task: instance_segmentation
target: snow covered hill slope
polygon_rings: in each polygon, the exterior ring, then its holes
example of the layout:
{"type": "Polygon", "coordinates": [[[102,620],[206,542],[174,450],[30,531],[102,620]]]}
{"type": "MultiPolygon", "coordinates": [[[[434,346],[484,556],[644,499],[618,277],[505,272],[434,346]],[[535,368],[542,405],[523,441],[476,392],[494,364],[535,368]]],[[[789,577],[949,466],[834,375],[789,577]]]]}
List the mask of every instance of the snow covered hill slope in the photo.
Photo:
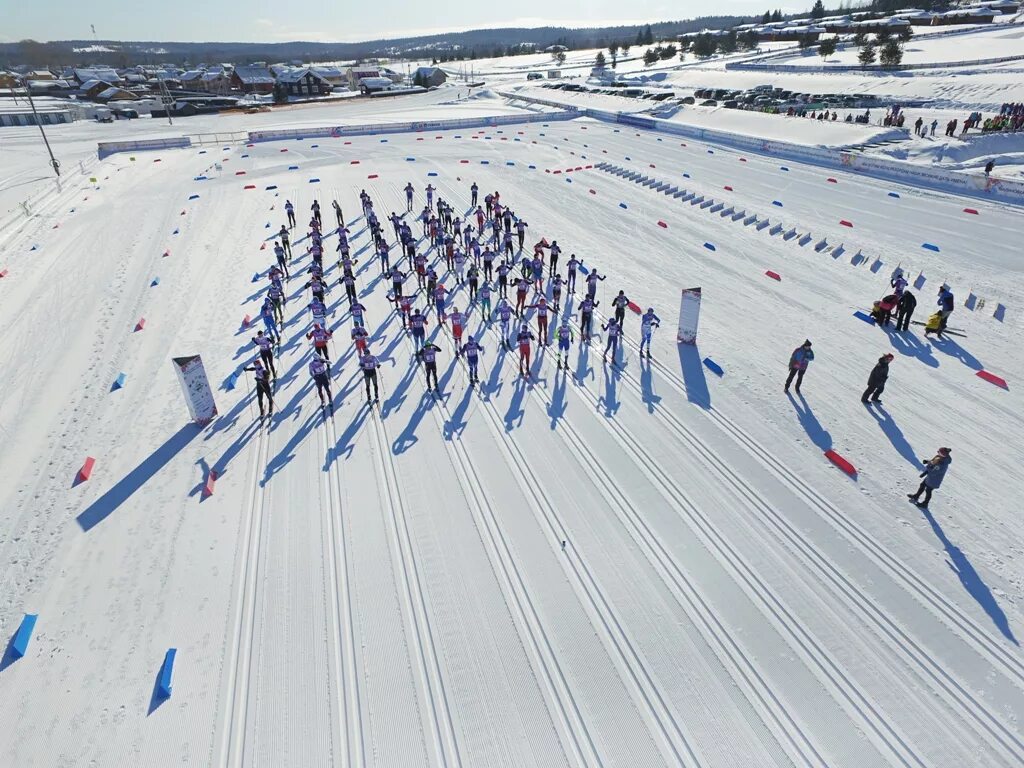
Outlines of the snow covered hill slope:
{"type": "Polygon", "coordinates": [[[282,142],[112,156],[2,244],[0,448],[0,640],[13,639],[25,613],[40,617],[23,659],[8,649],[0,666],[0,760],[4,765],[529,766],[1017,766],[1024,760],[1024,655],[1021,651],[1024,541],[1020,532],[1024,277],[1018,253],[1020,210],[820,170],[583,120],[530,127],[282,142]],[[527,245],[545,239],[599,274],[600,322],[618,291],[661,316],[650,361],[638,356],[639,320],[629,311],[618,365],[602,361],[607,335],[581,346],[576,322],[580,293],[562,298],[576,334],[566,371],[555,367],[556,347],[534,348],[529,379],[436,251],[428,252],[484,349],[477,388],[454,353],[450,327],[431,317],[426,333],[439,347],[441,396],[430,395],[392,304],[356,196],[365,188],[381,217],[403,211],[408,180],[420,211],[427,182],[464,214],[473,181],[528,222],[527,245]],[[314,197],[324,206],[328,275],[335,282],[333,198],[345,209],[372,349],[382,360],[380,404],[368,410],[342,287],[332,288],[334,418],[320,411],[309,373],[306,219],[314,197]],[[259,311],[286,198],[299,213],[272,422],[257,423],[250,374],[254,329],[239,326],[259,311]],[[967,334],[939,339],[870,326],[852,315],[889,291],[888,275],[899,264],[909,273],[924,321],[944,280],[958,296],[950,326],[967,334]],[[221,414],[203,430],[191,424],[169,358],[202,354],[221,414]],[[952,446],[953,464],[927,512],[908,503],[922,464],[941,446],[952,446]],[[703,208],[592,167],[606,161],[725,203],[703,208]],[[674,343],[680,288],[704,290],[697,346],[674,343]],[[782,392],[790,352],[808,338],[816,352],[800,394],[782,392]],[[862,406],[859,397],[879,356],[895,355],[882,405],[862,406]],[[157,691],[166,649],[177,648],[170,699],[157,691]],[[771,220],[765,229],[721,213],[728,207],[771,220]],[[835,449],[858,468],[850,478],[824,457],[835,449]],[[86,456],[96,458],[90,479],[75,482],[86,456]],[[1007,390],[976,376],[982,369],[1007,379],[1007,390]]]}

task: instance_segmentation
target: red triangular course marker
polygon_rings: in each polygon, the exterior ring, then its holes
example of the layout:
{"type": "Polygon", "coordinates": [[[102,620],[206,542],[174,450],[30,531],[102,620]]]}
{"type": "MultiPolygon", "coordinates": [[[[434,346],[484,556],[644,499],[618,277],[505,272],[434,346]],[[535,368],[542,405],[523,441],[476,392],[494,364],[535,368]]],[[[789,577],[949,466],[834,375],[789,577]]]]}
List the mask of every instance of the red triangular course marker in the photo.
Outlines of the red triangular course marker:
{"type": "Polygon", "coordinates": [[[1008,389],[1008,385],[1005,379],[989,372],[984,370],[976,372],[977,376],[991,383],[1004,389],[1008,389]]]}
{"type": "Polygon", "coordinates": [[[824,454],[830,461],[845,473],[852,477],[856,477],[857,471],[855,467],[847,460],[835,451],[832,448],[824,452],[824,454]]]}

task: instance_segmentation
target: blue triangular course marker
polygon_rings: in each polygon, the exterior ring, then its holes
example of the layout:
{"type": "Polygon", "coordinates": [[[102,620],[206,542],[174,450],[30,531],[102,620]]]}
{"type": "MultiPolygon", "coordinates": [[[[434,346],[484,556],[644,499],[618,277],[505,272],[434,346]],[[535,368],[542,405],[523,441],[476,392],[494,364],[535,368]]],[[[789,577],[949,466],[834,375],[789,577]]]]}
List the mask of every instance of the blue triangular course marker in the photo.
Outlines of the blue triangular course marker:
{"type": "Polygon", "coordinates": [[[514,166],[516,162],[512,161],[506,161],[506,166],[514,166]]]}
{"type": "Polygon", "coordinates": [[[259,281],[262,274],[258,273],[254,273],[254,274],[251,281],[252,282],[254,283],[259,281]]]}
{"type": "Polygon", "coordinates": [[[876,323],[875,319],[868,314],[859,310],[855,312],[854,311],[853,316],[871,325],[875,325],[876,323]]]}
{"type": "Polygon", "coordinates": [[[569,183],[572,183],[572,179],[568,177],[565,177],[565,181],[569,183]]]}
{"type": "Polygon", "coordinates": [[[125,387],[126,377],[126,373],[121,372],[115,379],[111,388],[112,391],[125,387]]]}
{"type": "Polygon", "coordinates": [[[484,165],[488,165],[490,161],[486,160],[481,160],[480,163],[484,165]]]}
{"type": "Polygon", "coordinates": [[[684,178],[691,178],[690,175],[690,174],[684,172],[683,175],[684,178]]]}
{"type": "Polygon", "coordinates": [[[940,248],[934,244],[928,243],[922,243],[921,247],[935,252],[939,252],[940,248]]]}
{"type": "Polygon", "coordinates": [[[151,283],[151,287],[157,286],[160,282],[160,278],[155,276],[151,283]]]}
{"type": "Polygon", "coordinates": [[[624,209],[628,209],[628,207],[624,202],[620,202],[619,205],[619,207],[624,209]]]}
{"type": "Polygon", "coordinates": [[[780,166],[780,170],[783,171],[788,172],[790,169],[786,166],[780,166]]]}
{"type": "Polygon", "coordinates": [[[898,193],[894,192],[888,192],[888,196],[890,197],[899,199],[900,195],[898,193]]]}
{"type": "Polygon", "coordinates": [[[30,639],[38,618],[37,614],[26,614],[23,619],[15,636],[11,644],[11,655],[19,659],[25,655],[30,639]]]}
{"type": "Polygon", "coordinates": [[[434,177],[438,176],[438,173],[434,171],[430,171],[432,172],[428,172],[427,176],[430,177],[434,177]]]}
{"type": "Polygon", "coordinates": [[[536,166],[534,165],[530,165],[529,164],[528,169],[536,169],[536,166]]]}
{"type": "Polygon", "coordinates": [[[709,154],[714,154],[714,151],[709,149],[707,152],[709,154]]]}
{"type": "Polygon", "coordinates": [[[716,246],[710,242],[706,242],[703,244],[705,248],[712,251],[716,251],[716,246]]]}
{"type": "Polygon", "coordinates": [[[720,377],[724,375],[724,369],[720,366],[714,361],[709,357],[705,357],[702,362],[705,366],[714,373],[720,377]]]}
{"type": "Polygon", "coordinates": [[[174,648],[169,648],[165,655],[158,684],[158,692],[160,696],[167,698],[171,697],[172,687],[173,667],[177,650],[174,648]]]}
{"type": "Polygon", "coordinates": [[[299,168],[299,166],[297,165],[293,165],[288,167],[288,170],[298,170],[299,168]]]}
{"type": "Polygon", "coordinates": [[[416,158],[412,157],[406,157],[406,161],[410,162],[414,162],[416,158]]]}
{"type": "Polygon", "coordinates": [[[269,185],[265,187],[265,191],[268,191],[277,189],[277,185],[269,185]]]}
{"type": "Polygon", "coordinates": [[[772,204],[779,207],[783,207],[783,203],[782,202],[777,200],[772,200],[772,204]]]}
{"type": "Polygon", "coordinates": [[[587,268],[582,264],[578,265],[578,269],[581,273],[585,275],[589,274],[589,269],[587,268]]]}
{"type": "Polygon", "coordinates": [[[314,144],[310,145],[310,148],[317,148],[320,146],[317,144],[314,144]]]}
{"type": "Polygon", "coordinates": [[[388,139],[382,139],[381,138],[380,143],[388,143],[388,139]]]}
{"type": "Polygon", "coordinates": [[[320,179],[315,177],[309,179],[308,183],[319,183],[320,181],[320,179]]]}
{"type": "Polygon", "coordinates": [[[271,224],[269,222],[265,224],[265,228],[270,228],[271,226],[271,224]]]}
{"type": "Polygon", "coordinates": [[[631,161],[631,158],[627,156],[625,158],[626,161],[631,161]]]}
{"type": "Polygon", "coordinates": [[[176,228],[173,232],[172,234],[175,235],[179,234],[179,229],[176,228]]]}
{"type": "Polygon", "coordinates": [[[33,245],[30,250],[31,251],[35,251],[39,248],[38,247],[37,245],[33,245]]]}
{"type": "Polygon", "coordinates": [[[188,200],[194,200],[199,198],[200,197],[198,194],[194,194],[189,196],[188,200]]]}

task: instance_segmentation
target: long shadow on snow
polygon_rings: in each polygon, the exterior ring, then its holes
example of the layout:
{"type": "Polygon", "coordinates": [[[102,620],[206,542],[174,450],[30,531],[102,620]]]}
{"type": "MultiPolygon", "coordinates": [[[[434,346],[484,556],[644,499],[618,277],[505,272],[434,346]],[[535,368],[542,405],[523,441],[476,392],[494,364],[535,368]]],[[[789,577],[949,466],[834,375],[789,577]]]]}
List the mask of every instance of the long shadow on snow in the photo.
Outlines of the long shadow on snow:
{"type": "Polygon", "coordinates": [[[84,531],[89,531],[116,510],[202,432],[202,428],[195,424],[190,423],[184,425],[151,453],[138,465],[76,517],[77,522],[84,531]]]}
{"type": "Polygon", "coordinates": [[[705,409],[711,409],[711,400],[704,372],[704,368],[697,345],[678,344],[678,351],[682,373],[686,389],[688,401],[693,403],[705,409]]]}
{"type": "Polygon", "coordinates": [[[879,405],[867,407],[893,446],[916,470],[920,470],[920,462],[915,451],[909,443],[889,412],[879,405]]]}
{"type": "Polygon", "coordinates": [[[655,394],[653,386],[653,377],[651,364],[650,360],[640,357],[640,363],[641,375],[640,379],[642,394],[642,400],[647,405],[648,413],[653,413],[663,398],[655,394]]]}
{"type": "Polygon", "coordinates": [[[948,564],[966,590],[979,604],[1003,635],[1016,645],[1020,645],[1009,626],[1007,617],[996,601],[990,589],[984,582],[964,553],[947,538],[942,528],[928,509],[924,508],[922,512],[931,526],[933,531],[944,547],[949,559],[948,564]]]}
{"type": "Polygon", "coordinates": [[[799,401],[792,394],[786,393],[796,412],[801,425],[815,446],[824,452],[832,448],[833,442],[830,433],[822,427],[802,394],[798,395],[799,401]]]}
{"type": "Polygon", "coordinates": [[[916,335],[910,332],[891,332],[887,334],[894,349],[903,355],[916,358],[928,366],[934,368],[939,367],[939,362],[933,354],[931,346],[923,343],[916,335]]]}
{"type": "Polygon", "coordinates": [[[935,348],[944,353],[959,360],[965,365],[973,370],[978,371],[983,370],[984,366],[980,361],[951,338],[947,336],[941,339],[935,338],[931,338],[931,343],[935,348]]]}

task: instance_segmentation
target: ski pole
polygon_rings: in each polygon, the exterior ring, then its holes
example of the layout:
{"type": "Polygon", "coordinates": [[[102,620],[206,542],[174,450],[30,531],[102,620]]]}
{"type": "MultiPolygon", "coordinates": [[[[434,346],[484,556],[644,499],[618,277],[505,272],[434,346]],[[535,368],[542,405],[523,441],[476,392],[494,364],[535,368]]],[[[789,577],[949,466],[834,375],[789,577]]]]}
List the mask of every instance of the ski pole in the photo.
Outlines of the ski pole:
{"type": "Polygon", "coordinates": [[[253,397],[255,394],[255,389],[247,399],[251,419],[255,420],[255,416],[253,407],[252,403],[253,397]]]}

